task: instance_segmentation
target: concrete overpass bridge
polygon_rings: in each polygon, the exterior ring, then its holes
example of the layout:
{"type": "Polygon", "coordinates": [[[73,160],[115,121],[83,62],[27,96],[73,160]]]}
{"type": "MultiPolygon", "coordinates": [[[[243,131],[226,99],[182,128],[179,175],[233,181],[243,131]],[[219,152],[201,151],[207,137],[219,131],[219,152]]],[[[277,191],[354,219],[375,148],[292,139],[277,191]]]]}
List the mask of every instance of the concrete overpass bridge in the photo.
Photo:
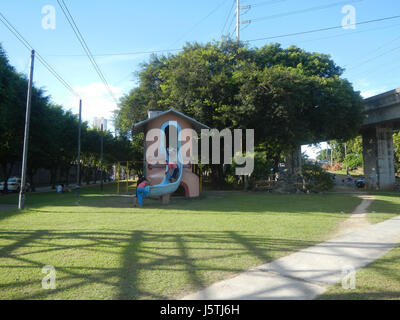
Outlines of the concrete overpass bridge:
{"type": "Polygon", "coordinates": [[[393,140],[393,130],[400,129],[400,88],[399,88],[365,99],[365,107],[364,111],[365,117],[361,130],[363,145],[364,172],[367,189],[379,189],[392,189],[395,184],[394,151],[393,140]]]}

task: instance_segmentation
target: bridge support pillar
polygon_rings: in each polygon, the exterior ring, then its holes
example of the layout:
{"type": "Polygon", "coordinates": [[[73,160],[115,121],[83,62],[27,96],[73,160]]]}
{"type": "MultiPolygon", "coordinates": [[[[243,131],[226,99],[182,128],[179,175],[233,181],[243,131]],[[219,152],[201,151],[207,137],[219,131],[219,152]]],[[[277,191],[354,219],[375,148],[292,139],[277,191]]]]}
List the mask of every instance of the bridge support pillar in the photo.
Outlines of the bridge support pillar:
{"type": "Polygon", "coordinates": [[[298,146],[297,148],[287,155],[286,156],[286,167],[287,167],[290,174],[297,174],[300,169],[301,171],[302,164],[302,160],[301,156],[302,156],[301,150],[301,146],[298,146]]]}
{"type": "Polygon", "coordinates": [[[395,182],[394,157],[393,136],[393,127],[378,126],[365,128],[362,133],[364,170],[366,188],[370,190],[378,190],[393,189],[395,182]]]}

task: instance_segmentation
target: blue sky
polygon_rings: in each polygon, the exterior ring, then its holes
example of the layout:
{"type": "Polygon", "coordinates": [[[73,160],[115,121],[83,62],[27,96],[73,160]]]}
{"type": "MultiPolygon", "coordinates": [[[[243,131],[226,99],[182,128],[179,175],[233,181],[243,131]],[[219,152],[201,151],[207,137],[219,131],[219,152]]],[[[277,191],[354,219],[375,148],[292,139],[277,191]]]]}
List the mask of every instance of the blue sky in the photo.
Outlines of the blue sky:
{"type": "MultiPolygon", "coordinates": [[[[220,37],[234,0],[172,0],[168,1],[154,0],[143,1],[127,0],[102,1],[96,0],[65,0],[92,53],[96,55],[96,59],[117,98],[127,93],[135,86],[134,72],[138,71],[141,62],[147,61],[149,54],[100,56],[101,54],[137,52],[180,48],[187,41],[206,42],[220,37]]],[[[88,60],[55,0],[1,0],[0,11],[72,87],[81,94],[84,100],[83,118],[89,121],[95,116],[111,117],[111,113],[116,107],[88,60]],[[52,30],[42,29],[42,8],[46,5],[52,5],[56,10],[56,28],[52,30]]],[[[348,69],[344,74],[365,97],[400,87],[400,36],[399,32],[400,18],[357,26],[356,29],[340,29],[275,39],[284,47],[296,45],[308,51],[315,51],[330,54],[337,64],[348,69]]],[[[341,8],[347,4],[355,7],[357,22],[400,15],[400,1],[394,0],[322,0],[241,0],[241,5],[255,5],[249,10],[243,10],[241,20],[253,20],[250,24],[241,26],[241,40],[249,40],[340,25],[344,16],[341,8]]],[[[78,101],[37,61],[34,78],[36,86],[45,88],[56,102],[77,113],[78,101]]],[[[20,72],[27,73],[29,68],[29,51],[0,23],[0,41],[7,52],[11,62],[20,72]]],[[[232,11],[224,33],[233,33],[235,24],[230,25],[232,11]]],[[[269,40],[249,42],[251,46],[263,46],[269,40]]]]}

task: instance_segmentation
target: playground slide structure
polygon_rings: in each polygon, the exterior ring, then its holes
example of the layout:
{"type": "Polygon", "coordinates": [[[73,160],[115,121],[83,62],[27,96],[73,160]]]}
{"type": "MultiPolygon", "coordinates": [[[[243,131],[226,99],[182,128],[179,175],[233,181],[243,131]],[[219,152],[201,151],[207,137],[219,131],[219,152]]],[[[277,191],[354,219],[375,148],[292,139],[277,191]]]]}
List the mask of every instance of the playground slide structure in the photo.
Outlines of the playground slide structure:
{"type": "MultiPolygon", "coordinates": [[[[184,188],[185,197],[190,198],[195,198],[200,196],[200,177],[193,172],[193,163],[183,164],[182,156],[191,157],[192,150],[185,148],[185,155],[181,154],[181,141],[178,141],[179,134],[184,130],[192,129],[198,132],[202,129],[209,129],[209,127],[184,114],[173,109],[165,111],[160,111],[150,110],[148,113],[148,118],[135,124],[132,130],[133,135],[143,132],[146,137],[151,130],[156,129],[160,129],[160,135],[155,136],[154,139],[146,140],[144,144],[145,155],[144,164],[144,176],[149,183],[145,188],[145,196],[160,197],[163,203],[167,203],[170,195],[176,191],[180,186],[184,188]],[[175,181],[170,181],[166,174],[167,170],[167,162],[176,163],[178,170],[175,181]],[[159,150],[154,154],[146,154],[151,150],[159,150]],[[176,141],[172,140],[168,141],[177,133],[176,141]],[[158,159],[158,155],[162,155],[163,160],[158,159]],[[173,161],[173,157],[178,159],[173,161]],[[168,129],[174,129],[173,131],[168,129]]],[[[186,142],[182,142],[184,148],[189,141],[186,136],[186,142]]]]}
{"type": "MultiPolygon", "coordinates": [[[[168,165],[165,165],[165,170],[162,169],[163,166],[161,166],[160,170],[153,170],[152,174],[148,174],[148,177],[151,182],[159,180],[162,178],[162,181],[158,184],[149,186],[149,191],[148,196],[161,196],[171,194],[176,191],[181,183],[182,178],[184,169],[183,166],[180,153],[180,149],[181,145],[180,141],[177,141],[177,149],[176,151],[177,167],[179,171],[176,181],[171,182],[167,173],[168,171],[168,165]]],[[[166,143],[166,139],[165,130],[168,126],[175,126],[177,130],[177,138],[181,130],[180,125],[175,121],[168,121],[162,124],[161,130],[160,149],[161,154],[165,155],[167,162],[169,162],[170,154],[169,155],[170,149],[167,153],[166,143]]]]}

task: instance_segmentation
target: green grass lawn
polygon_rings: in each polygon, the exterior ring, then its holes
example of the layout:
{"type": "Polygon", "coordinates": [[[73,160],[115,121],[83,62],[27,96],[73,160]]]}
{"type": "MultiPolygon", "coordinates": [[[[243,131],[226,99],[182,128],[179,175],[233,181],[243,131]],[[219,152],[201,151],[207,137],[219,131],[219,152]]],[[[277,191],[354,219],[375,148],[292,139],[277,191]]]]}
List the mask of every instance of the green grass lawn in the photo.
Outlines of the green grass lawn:
{"type": "MultiPolygon", "coordinates": [[[[209,193],[202,198],[193,200],[173,199],[169,205],[163,206],[158,201],[145,199],[144,208],[132,208],[132,197],[113,194],[114,185],[107,185],[104,196],[100,194],[97,187],[84,188],[78,205],[73,193],[60,195],[53,193],[32,194],[28,196],[26,209],[21,214],[14,209],[0,212],[0,299],[161,299],[176,298],[244,270],[325,240],[360,202],[355,196],[338,194],[318,195],[275,195],[259,193],[209,193]],[[41,289],[42,267],[47,265],[55,266],[57,274],[57,290],[41,289]]],[[[0,203],[16,203],[17,195],[0,197],[0,203]]]]}
{"type": "Polygon", "coordinates": [[[386,300],[391,299],[400,299],[400,245],[382,257],[356,273],[356,288],[353,290],[346,290],[342,288],[340,284],[334,286],[328,289],[327,293],[317,298],[322,299],[358,300],[367,300],[371,299],[375,300],[382,299],[386,300]]]}
{"type": "MultiPolygon", "coordinates": [[[[400,299],[400,246],[392,250],[382,257],[356,273],[356,289],[352,290],[345,290],[338,284],[328,289],[326,293],[318,298],[321,299],[400,299]]],[[[376,199],[371,205],[368,210],[367,219],[372,223],[378,223],[396,216],[400,215],[400,198],[398,193],[377,193],[373,195],[376,199]]]]}
{"type": "Polygon", "coordinates": [[[372,203],[368,210],[367,218],[369,222],[375,224],[394,217],[400,214],[400,193],[378,193],[373,195],[376,200],[372,203]]]}

